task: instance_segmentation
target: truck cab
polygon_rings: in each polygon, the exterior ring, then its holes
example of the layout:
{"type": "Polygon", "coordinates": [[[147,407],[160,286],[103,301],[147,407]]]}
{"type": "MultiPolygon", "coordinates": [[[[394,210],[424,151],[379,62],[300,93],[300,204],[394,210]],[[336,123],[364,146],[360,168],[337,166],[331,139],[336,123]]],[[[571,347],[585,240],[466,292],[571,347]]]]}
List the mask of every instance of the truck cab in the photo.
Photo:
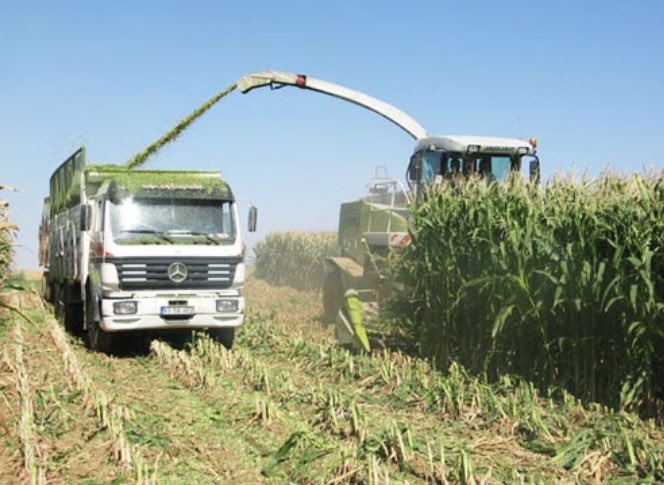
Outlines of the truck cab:
{"type": "MultiPolygon", "coordinates": [[[[81,327],[87,331],[91,348],[105,351],[113,350],[115,336],[140,331],[158,333],[168,329],[204,329],[227,346],[232,346],[235,329],[243,323],[245,302],[242,292],[245,279],[244,248],[235,198],[230,186],[222,180],[219,172],[147,170],[129,170],[113,165],[80,165],[72,174],[71,182],[63,181],[64,192],[57,189],[60,184],[58,170],[54,175],[56,188],[50,198],[47,244],[48,289],[57,311],[72,328],[81,327]],[[76,191],[76,197],[62,195],[76,191]]],[[[256,210],[251,208],[250,217],[255,230],[256,210]]]]}

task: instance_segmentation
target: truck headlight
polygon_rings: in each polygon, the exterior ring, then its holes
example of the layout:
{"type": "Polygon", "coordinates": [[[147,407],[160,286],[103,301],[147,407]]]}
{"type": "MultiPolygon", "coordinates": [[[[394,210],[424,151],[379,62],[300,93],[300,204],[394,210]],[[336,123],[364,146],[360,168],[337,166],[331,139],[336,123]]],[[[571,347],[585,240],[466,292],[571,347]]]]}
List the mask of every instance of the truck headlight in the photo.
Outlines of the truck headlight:
{"type": "Polygon", "coordinates": [[[128,315],[137,313],[137,303],[134,301],[124,301],[120,302],[115,302],[113,305],[113,310],[115,314],[120,315],[128,315]]]}
{"type": "Polygon", "coordinates": [[[238,310],[238,300],[232,299],[221,299],[216,301],[216,311],[220,313],[237,312],[238,310]]]}

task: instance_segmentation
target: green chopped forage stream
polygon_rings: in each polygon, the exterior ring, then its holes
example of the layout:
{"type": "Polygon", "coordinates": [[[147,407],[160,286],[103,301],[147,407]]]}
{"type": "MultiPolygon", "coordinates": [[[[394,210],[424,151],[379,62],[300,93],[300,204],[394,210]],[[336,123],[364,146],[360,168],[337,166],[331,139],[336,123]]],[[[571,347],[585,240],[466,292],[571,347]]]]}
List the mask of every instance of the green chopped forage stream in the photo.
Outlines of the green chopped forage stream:
{"type": "Polygon", "coordinates": [[[227,95],[236,89],[237,85],[233,83],[216,95],[211,98],[206,102],[186,117],[179,121],[172,129],[157,140],[148,146],[125,163],[126,169],[132,169],[142,166],[147,160],[151,156],[157,152],[165,145],[173,141],[197,119],[206,112],[219,101],[227,95]]]}

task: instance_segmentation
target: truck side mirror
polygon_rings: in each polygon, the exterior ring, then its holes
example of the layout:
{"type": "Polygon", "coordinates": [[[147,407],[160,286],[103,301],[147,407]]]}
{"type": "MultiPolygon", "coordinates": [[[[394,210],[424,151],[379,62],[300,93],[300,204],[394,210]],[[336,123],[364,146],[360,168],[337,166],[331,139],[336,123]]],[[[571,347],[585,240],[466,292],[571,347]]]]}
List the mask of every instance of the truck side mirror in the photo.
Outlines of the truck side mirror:
{"type": "Polygon", "coordinates": [[[89,230],[91,225],[91,207],[87,204],[83,204],[80,208],[80,219],[79,221],[80,231],[84,232],[89,230]]]}
{"type": "Polygon", "coordinates": [[[538,158],[534,158],[536,159],[531,160],[529,166],[529,170],[530,182],[538,186],[540,179],[540,163],[538,158]]]}
{"type": "Polygon", "coordinates": [[[251,232],[256,232],[257,222],[257,209],[255,206],[251,206],[249,210],[248,217],[248,231],[251,232]]]}

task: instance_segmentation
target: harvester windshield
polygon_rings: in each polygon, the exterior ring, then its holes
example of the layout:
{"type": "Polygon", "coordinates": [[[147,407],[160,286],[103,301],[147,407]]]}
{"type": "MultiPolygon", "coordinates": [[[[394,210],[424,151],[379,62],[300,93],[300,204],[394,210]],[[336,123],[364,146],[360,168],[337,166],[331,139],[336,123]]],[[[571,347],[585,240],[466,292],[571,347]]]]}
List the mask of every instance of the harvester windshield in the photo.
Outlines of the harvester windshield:
{"type": "Polygon", "coordinates": [[[520,167],[520,159],[503,154],[473,154],[451,153],[436,151],[422,152],[422,170],[420,183],[427,184],[434,182],[438,175],[443,181],[459,175],[466,176],[477,174],[489,180],[504,181],[510,171],[518,171],[520,167]]]}
{"type": "Polygon", "coordinates": [[[236,232],[231,201],[217,200],[173,198],[126,198],[110,202],[110,225],[114,241],[118,244],[152,244],[156,243],[177,244],[232,244],[235,240],[236,232]]]}

